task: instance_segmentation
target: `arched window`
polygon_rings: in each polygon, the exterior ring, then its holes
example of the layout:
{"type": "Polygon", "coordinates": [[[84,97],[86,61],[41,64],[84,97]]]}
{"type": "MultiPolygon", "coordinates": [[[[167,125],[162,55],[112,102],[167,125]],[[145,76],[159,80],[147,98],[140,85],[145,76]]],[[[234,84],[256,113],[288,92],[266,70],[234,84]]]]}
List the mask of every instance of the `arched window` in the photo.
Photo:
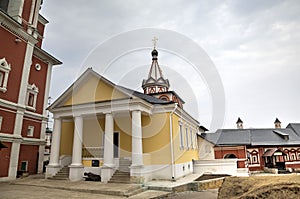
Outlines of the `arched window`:
{"type": "Polygon", "coordinates": [[[166,95],[162,95],[158,98],[165,101],[170,101],[169,97],[166,95]]]}
{"type": "Polygon", "coordinates": [[[232,154],[226,154],[224,157],[224,159],[232,159],[237,158],[236,155],[232,154]]]}

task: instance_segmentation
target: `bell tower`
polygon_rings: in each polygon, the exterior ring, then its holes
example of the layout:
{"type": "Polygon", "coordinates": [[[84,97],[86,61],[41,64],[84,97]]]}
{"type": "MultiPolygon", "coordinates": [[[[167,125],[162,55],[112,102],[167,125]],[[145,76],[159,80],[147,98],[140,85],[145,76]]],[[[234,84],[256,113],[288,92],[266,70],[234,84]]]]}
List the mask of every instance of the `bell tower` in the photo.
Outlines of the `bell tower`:
{"type": "Polygon", "coordinates": [[[143,80],[142,85],[143,91],[144,89],[144,94],[150,95],[159,99],[166,101],[173,102],[178,104],[178,106],[182,108],[184,101],[173,91],[169,91],[170,83],[169,85],[169,80],[164,78],[161,68],[158,63],[158,52],[156,49],[156,44],[158,39],[154,36],[153,43],[154,47],[151,53],[152,57],[152,62],[149,73],[148,74],[148,78],[143,80]]]}
{"type": "Polygon", "coordinates": [[[158,39],[155,36],[153,40],[154,48],[151,53],[152,57],[152,62],[150,70],[148,74],[148,78],[143,80],[142,85],[143,91],[144,89],[144,94],[152,94],[157,93],[168,92],[169,86],[169,81],[163,77],[162,71],[158,63],[157,59],[158,55],[158,51],[156,49],[156,43],[158,39]]]}

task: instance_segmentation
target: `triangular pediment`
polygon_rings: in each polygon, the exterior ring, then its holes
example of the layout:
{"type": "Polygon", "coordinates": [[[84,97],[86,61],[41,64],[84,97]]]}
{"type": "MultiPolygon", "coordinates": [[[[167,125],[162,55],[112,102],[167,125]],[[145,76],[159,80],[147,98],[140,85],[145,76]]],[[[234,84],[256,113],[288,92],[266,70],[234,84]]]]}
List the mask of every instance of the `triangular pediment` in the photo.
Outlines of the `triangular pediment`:
{"type": "Polygon", "coordinates": [[[130,94],[127,93],[118,88],[119,87],[94,71],[90,68],[89,68],[53,103],[49,108],[50,110],[59,107],[69,106],[82,104],[100,102],[104,102],[121,99],[126,99],[130,97],[130,94]]]}

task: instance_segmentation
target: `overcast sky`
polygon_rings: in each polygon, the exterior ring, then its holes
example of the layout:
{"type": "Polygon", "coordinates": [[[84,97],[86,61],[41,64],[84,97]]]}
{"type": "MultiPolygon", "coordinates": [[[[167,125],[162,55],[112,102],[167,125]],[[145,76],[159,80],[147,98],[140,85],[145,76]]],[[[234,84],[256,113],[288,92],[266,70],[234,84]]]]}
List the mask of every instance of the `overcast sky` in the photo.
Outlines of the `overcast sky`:
{"type": "MultiPolygon", "coordinates": [[[[97,71],[98,65],[86,66],[86,61],[90,54],[100,45],[114,36],[129,31],[146,28],[153,28],[173,31],[181,34],[192,40],[204,50],[212,61],[218,72],[224,87],[225,99],[225,117],[223,126],[211,126],[213,104],[211,100],[211,88],[203,76],[194,85],[197,89],[192,88],[193,82],[183,75],[191,65],[176,55],[172,55],[167,49],[159,51],[159,61],[165,76],[170,82],[172,90],[176,91],[186,102],[185,107],[201,124],[212,130],[219,128],[236,128],[236,123],[238,116],[243,120],[245,128],[270,128],[274,126],[275,117],[278,117],[284,127],[290,122],[300,122],[300,77],[300,63],[298,59],[300,55],[300,1],[296,0],[284,1],[277,0],[225,1],[211,0],[204,1],[154,0],[150,1],[142,0],[86,0],[47,0],[42,5],[41,14],[51,22],[46,26],[43,48],[62,61],[63,65],[53,68],[50,96],[55,99],[77,78],[86,67],[92,67],[97,71]],[[185,91],[178,83],[178,77],[185,79],[189,88],[185,91]],[[197,106],[196,112],[193,107],[197,106]]],[[[151,61],[150,53],[153,46],[149,36],[149,49],[145,48],[121,57],[112,64],[112,68],[104,75],[109,79],[114,82],[140,91],[141,80],[146,77],[150,67],[151,61]],[[126,65],[127,73],[118,78],[115,67],[120,67],[126,65]],[[138,84],[134,84],[129,80],[134,79],[138,80],[138,84]],[[131,64],[134,69],[130,69],[131,64]]],[[[158,38],[157,48],[159,48],[163,38],[158,38]]],[[[178,49],[183,44],[178,43],[178,49]]],[[[119,45],[114,45],[114,46],[117,50],[119,45]]]]}

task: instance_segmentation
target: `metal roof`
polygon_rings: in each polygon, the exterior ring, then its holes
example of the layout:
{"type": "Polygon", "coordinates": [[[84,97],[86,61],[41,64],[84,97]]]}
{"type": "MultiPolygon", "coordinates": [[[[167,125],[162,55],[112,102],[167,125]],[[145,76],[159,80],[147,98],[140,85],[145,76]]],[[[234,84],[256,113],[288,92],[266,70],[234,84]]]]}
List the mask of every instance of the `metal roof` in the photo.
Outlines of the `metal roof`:
{"type": "Polygon", "coordinates": [[[273,146],[296,145],[300,145],[300,124],[288,124],[287,128],[273,129],[275,128],[267,129],[220,129],[213,133],[207,133],[203,136],[208,140],[212,142],[217,146],[236,145],[234,146],[241,145],[247,145],[256,146],[260,145],[267,146],[273,146]]]}
{"type": "Polygon", "coordinates": [[[144,100],[152,104],[170,104],[175,102],[169,101],[165,101],[154,97],[150,95],[144,94],[140,92],[136,91],[133,90],[122,86],[116,86],[118,87],[125,90],[129,93],[130,93],[135,96],[144,100]]]}

